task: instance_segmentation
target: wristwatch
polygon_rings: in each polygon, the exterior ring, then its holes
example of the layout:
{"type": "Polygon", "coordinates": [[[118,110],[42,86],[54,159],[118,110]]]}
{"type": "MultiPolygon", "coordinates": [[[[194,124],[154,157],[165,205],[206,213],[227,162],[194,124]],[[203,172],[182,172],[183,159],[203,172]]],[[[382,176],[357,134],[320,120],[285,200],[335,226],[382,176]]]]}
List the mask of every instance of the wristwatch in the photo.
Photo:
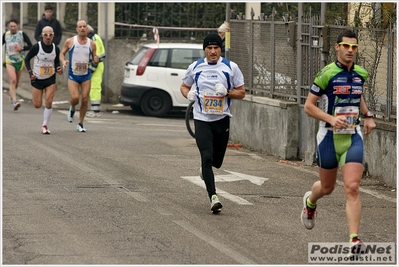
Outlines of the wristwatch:
{"type": "Polygon", "coordinates": [[[365,119],[366,118],[373,118],[374,116],[374,114],[372,112],[368,111],[363,115],[365,119]]]}

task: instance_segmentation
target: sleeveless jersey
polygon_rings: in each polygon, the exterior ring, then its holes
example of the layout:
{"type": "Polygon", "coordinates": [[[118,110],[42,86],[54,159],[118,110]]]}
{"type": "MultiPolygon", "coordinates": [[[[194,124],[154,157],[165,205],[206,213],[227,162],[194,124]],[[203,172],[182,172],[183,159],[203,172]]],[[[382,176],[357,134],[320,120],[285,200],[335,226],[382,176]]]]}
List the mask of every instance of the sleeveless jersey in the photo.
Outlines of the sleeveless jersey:
{"type": "Polygon", "coordinates": [[[33,71],[37,78],[41,80],[49,78],[55,74],[54,61],[56,57],[56,48],[54,43],[52,43],[52,48],[53,48],[51,53],[47,53],[43,50],[41,41],[38,42],[39,49],[38,53],[34,58],[34,60],[33,71]]]}
{"type": "Polygon", "coordinates": [[[77,36],[74,36],[74,43],[70,50],[69,51],[69,57],[70,61],[69,68],[69,74],[72,74],[78,76],[83,76],[89,74],[88,70],[90,55],[92,52],[91,48],[90,43],[91,42],[89,38],[86,38],[86,43],[82,45],[78,41],[77,36]]]}
{"type": "Polygon", "coordinates": [[[5,50],[6,62],[9,63],[19,63],[23,61],[25,57],[25,51],[16,51],[17,44],[18,45],[24,48],[25,43],[23,37],[23,33],[20,29],[16,34],[11,34],[11,32],[7,31],[5,35],[5,50]]]}
{"type": "Polygon", "coordinates": [[[232,99],[225,97],[217,96],[215,86],[217,82],[220,82],[228,91],[243,85],[244,83],[244,78],[242,73],[237,64],[221,56],[217,63],[211,63],[207,62],[206,58],[201,59],[192,63],[188,68],[185,75],[182,79],[185,84],[189,86],[195,85],[195,89],[198,95],[194,107],[193,114],[195,119],[208,122],[220,120],[226,116],[232,117],[230,110],[232,99]]]}

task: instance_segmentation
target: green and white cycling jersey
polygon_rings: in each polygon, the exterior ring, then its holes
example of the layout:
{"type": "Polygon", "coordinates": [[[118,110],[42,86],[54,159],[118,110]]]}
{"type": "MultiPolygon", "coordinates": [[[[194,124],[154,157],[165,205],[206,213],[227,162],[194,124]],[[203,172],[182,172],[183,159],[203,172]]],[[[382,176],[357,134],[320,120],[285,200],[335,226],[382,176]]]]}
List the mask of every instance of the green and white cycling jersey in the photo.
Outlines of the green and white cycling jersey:
{"type": "MultiPolygon", "coordinates": [[[[368,72],[358,65],[354,64],[350,70],[338,61],[336,61],[326,66],[320,71],[318,73],[310,90],[311,93],[320,97],[320,108],[327,113],[333,116],[340,115],[346,115],[352,128],[359,124],[360,105],[361,97],[363,93],[365,81],[368,76],[368,72]]],[[[320,120],[320,126],[330,128],[330,124],[320,120]]]]}
{"type": "Polygon", "coordinates": [[[340,62],[336,61],[326,66],[318,73],[310,90],[311,93],[320,97],[320,108],[327,113],[333,116],[341,115],[345,115],[349,123],[348,127],[344,129],[333,129],[329,123],[320,120],[320,126],[317,135],[317,143],[316,160],[319,167],[326,169],[332,169],[350,162],[353,163],[362,163],[364,156],[363,138],[359,124],[360,104],[365,82],[368,76],[367,71],[359,66],[354,64],[350,70],[340,62]]]}

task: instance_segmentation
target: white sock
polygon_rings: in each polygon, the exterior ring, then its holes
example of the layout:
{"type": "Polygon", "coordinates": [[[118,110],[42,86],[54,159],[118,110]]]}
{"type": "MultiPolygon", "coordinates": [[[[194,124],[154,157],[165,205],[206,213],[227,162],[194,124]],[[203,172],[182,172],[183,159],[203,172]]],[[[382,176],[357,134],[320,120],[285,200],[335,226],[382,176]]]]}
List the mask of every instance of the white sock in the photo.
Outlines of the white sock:
{"type": "Polygon", "coordinates": [[[45,107],[44,111],[44,115],[43,126],[46,125],[48,125],[48,123],[50,119],[52,112],[52,108],[49,108],[45,107]]]}

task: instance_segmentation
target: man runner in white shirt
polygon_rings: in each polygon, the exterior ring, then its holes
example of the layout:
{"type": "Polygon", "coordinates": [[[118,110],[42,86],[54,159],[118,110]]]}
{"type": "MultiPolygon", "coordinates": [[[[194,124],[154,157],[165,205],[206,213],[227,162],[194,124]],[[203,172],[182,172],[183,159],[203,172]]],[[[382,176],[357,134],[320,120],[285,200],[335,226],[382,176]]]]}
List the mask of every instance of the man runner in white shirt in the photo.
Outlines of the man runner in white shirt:
{"type": "Polygon", "coordinates": [[[25,58],[25,64],[30,76],[32,88],[32,98],[35,108],[41,108],[42,106],[43,90],[45,93],[45,107],[43,116],[43,120],[41,132],[43,134],[51,134],[48,125],[52,112],[52,104],[55,93],[56,76],[55,73],[62,74],[63,72],[61,67],[59,58],[60,50],[53,42],[54,34],[53,28],[49,26],[45,26],[42,31],[42,41],[40,41],[34,45],[32,47],[25,58]],[[32,70],[30,62],[33,57],[33,68],[32,70]]]}
{"type": "Polygon", "coordinates": [[[193,112],[194,116],[195,134],[197,146],[201,155],[201,176],[205,183],[209,198],[211,202],[211,209],[213,213],[217,213],[221,211],[222,205],[216,193],[215,181],[212,167],[220,168],[223,162],[229,138],[229,130],[231,114],[230,107],[232,103],[232,99],[241,99],[245,98],[244,78],[242,73],[237,64],[225,58],[221,57],[222,40],[217,33],[210,33],[204,38],[203,47],[206,57],[192,63],[187,70],[180,88],[182,95],[191,101],[195,101],[193,112]],[[190,90],[193,84],[195,84],[194,90],[190,90]]]}
{"type": "Polygon", "coordinates": [[[89,96],[91,84],[91,73],[89,70],[90,55],[92,55],[93,62],[96,64],[100,61],[96,53],[96,44],[87,37],[87,22],[84,20],[78,20],[76,30],[78,34],[73,37],[67,39],[60,54],[60,61],[62,62],[63,68],[66,68],[69,62],[70,62],[68,70],[68,88],[71,96],[70,105],[71,103],[67,118],[69,122],[73,122],[73,119],[75,111],[75,107],[79,102],[79,86],[81,87],[82,101],[81,101],[79,121],[77,128],[77,132],[86,132],[83,123],[88,107],[89,96]],[[69,51],[69,61],[65,59],[65,54],[69,51]]]}

